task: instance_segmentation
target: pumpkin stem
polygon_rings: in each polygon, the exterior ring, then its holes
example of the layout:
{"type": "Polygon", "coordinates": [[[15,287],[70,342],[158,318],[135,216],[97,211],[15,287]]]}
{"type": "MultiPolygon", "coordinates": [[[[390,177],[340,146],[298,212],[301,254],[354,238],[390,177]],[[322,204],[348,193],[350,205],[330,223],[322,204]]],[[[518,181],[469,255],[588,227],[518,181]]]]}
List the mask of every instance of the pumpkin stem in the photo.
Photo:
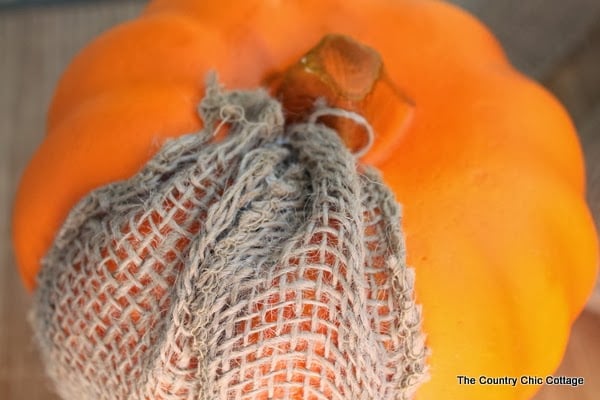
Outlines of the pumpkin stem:
{"type": "MultiPolygon", "coordinates": [[[[379,147],[397,138],[414,106],[413,102],[401,93],[386,75],[381,55],[372,48],[362,44],[347,36],[335,34],[331,34],[326,36],[297,62],[282,73],[275,76],[270,85],[276,97],[281,101],[286,112],[286,122],[305,121],[315,110],[315,103],[323,99],[329,107],[340,109],[360,114],[368,121],[376,134],[374,147],[379,147]]],[[[334,115],[323,115],[319,120],[337,131],[351,151],[357,153],[361,149],[371,146],[368,130],[361,124],[352,119],[334,115]]]]}

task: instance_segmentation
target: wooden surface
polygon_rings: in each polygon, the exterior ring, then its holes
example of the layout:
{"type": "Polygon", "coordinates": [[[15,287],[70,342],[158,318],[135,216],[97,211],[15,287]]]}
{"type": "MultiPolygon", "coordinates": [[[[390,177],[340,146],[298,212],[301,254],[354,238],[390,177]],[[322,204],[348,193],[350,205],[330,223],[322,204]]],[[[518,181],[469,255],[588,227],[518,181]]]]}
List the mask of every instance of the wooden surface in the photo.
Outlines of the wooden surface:
{"type": "MultiPolygon", "coordinates": [[[[115,1],[104,3],[18,9],[0,9],[0,296],[0,400],[40,399],[44,400],[57,399],[51,393],[35,351],[26,317],[30,301],[17,276],[10,244],[10,218],[12,202],[18,179],[26,163],[41,140],[44,130],[44,115],[55,83],[68,61],[88,40],[107,28],[138,13],[143,3],[137,1],[115,1]]],[[[600,0],[574,0],[567,2],[560,0],[505,0],[501,2],[490,0],[455,0],[476,13],[487,22],[502,40],[514,63],[540,80],[563,101],[572,114],[579,129],[588,165],[588,199],[596,220],[600,222],[600,0]]],[[[575,324],[566,356],[557,374],[586,377],[586,384],[582,387],[544,387],[535,400],[591,400],[600,397],[600,296],[596,294],[595,299],[575,324]]]]}

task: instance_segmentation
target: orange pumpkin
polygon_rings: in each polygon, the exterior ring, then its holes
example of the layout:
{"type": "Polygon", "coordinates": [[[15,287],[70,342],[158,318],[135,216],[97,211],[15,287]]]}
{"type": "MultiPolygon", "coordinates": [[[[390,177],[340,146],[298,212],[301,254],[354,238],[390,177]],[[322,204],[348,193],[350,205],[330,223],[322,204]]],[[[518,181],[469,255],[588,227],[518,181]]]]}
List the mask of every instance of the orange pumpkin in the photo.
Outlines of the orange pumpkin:
{"type": "Polygon", "coordinates": [[[539,86],[519,74],[508,63],[498,43],[480,23],[455,7],[436,1],[412,0],[344,0],[247,1],[153,0],[140,18],[123,24],[99,37],[75,58],[60,81],[49,112],[47,136],[24,173],[15,204],[13,229],[17,260],[25,285],[33,290],[40,262],[70,209],[93,188],[134,175],[167,139],[197,130],[202,126],[195,109],[204,92],[202,83],[207,71],[214,69],[228,88],[255,87],[290,65],[328,33],[345,34],[376,49],[385,64],[386,77],[413,103],[400,124],[381,119],[373,148],[361,161],[377,166],[403,206],[408,263],[416,269],[416,297],[423,306],[424,326],[430,349],[431,380],[420,389],[416,399],[527,399],[538,389],[533,385],[502,386],[460,385],[456,376],[543,376],[552,372],[561,360],[572,323],[581,310],[593,286],[598,260],[597,236],[584,197],[583,158],[572,123],[559,103],[539,86]]]}

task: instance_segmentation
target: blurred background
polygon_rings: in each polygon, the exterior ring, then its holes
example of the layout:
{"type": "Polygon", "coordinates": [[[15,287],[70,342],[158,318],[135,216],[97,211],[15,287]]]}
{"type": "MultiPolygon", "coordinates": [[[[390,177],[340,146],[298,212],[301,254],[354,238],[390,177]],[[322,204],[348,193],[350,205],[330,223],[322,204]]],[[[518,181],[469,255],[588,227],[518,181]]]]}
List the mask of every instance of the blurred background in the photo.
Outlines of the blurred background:
{"type": "MultiPolygon", "coordinates": [[[[132,0],[102,1],[0,0],[0,400],[30,399],[55,400],[44,377],[31,337],[31,332],[26,319],[31,299],[23,288],[16,272],[10,241],[10,217],[12,201],[20,174],[44,134],[45,113],[56,81],[72,56],[92,38],[113,25],[138,15],[145,2],[132,0]]],[[[588,200],[598,226],[600,219],[600,0],[454,0],[453,2],[469,10],[485,22],[499,38],[514,65],[543,84],[559,98],[571,113],[579,132],[587,160],[588,200]]],[[[535,400],[590,400],[600,398],[600,292],[598,289],[584,312],[575,324],[566,356],[557,374],[584,377],[586,384],[581,387],[544,387],[535,400]]]]}

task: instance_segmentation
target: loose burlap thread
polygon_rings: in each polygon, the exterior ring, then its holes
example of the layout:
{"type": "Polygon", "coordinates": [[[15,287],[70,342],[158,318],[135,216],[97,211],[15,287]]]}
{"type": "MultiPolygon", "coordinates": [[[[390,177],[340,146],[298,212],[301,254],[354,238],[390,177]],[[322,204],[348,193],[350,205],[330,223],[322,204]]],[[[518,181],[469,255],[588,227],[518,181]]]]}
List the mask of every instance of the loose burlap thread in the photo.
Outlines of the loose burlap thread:
{"type": "Polygon", "coordinates": [[[405,265],[405,250],[401,234],[399,205],[374,168],[360,166],[333,130],[315,121],[286,126],[280,103],[261,90],[223,92],[213,81],[200,107],[205,127],[201,132],[169,140],[135,177],[92,191],[71,211],[42,265],[32,315],[34,330],[47,371],[61,398],[82,400],[119,399],[409,399],[426,375],[426,350],[420,324],[422,315],[413,295],[414,272],[405,265]],[[221,140],[214,139],[216,131],[228,133],[221,140]]]}

